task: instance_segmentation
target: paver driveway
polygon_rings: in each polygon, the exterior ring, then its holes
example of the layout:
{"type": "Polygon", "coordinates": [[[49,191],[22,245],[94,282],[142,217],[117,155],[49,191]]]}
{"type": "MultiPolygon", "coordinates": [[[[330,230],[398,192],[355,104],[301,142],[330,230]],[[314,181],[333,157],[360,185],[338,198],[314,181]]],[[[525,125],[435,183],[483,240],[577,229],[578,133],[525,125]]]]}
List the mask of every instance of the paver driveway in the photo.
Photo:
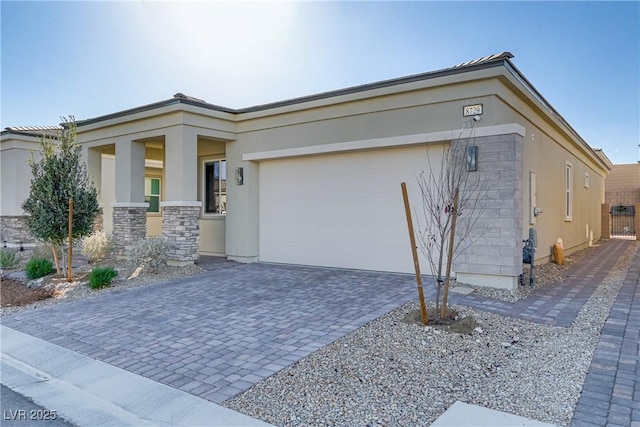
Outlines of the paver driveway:
{"type": "Polygon", "coordinates": [[[249,388],[254,384],[329,343],[416,297],[415,284],[412,275],[259,264],[238,265],[230,264],[224,268],[211,271],[201,276],[143,287],[117,291],[94,298],[72,302],[4,318],[4,325],[216,402],[221,402],[249,388]]]}

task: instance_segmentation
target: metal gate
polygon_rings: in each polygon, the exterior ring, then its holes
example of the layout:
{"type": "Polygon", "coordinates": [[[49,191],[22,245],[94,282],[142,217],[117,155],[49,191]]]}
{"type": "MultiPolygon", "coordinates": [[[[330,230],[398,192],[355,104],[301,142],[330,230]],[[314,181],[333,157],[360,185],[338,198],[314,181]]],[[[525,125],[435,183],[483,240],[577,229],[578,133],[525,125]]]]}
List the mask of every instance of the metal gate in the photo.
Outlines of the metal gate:
{"type": "Polygon", "coordinates": [[[625,239],[636,240],[635,219],[635,206],[626,206],[620,205],[611,207],[610,211],[611,219],[611,238],[625,239]]]}

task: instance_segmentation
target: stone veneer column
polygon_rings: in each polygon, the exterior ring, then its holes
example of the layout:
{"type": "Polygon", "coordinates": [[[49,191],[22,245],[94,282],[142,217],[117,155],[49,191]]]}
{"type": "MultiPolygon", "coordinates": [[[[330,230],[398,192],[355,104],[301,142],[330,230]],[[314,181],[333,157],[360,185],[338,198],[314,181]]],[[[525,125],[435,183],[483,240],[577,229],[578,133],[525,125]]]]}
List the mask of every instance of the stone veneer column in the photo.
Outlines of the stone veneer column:
{"type": "Polygon", "coordinates": [[[103,231],[104,229],[104,212],[102,207],[100,207],[98,212],[94,220],[93,231],[103,231]]]}
{"type": "Polygon", "coordinates": [[[162,220],[163,235],[169,242],[171,246],[168,258],[167,265],[184,266],[193,264],[199,257],[199,237],[200,231],[199,226],[201,206],[201,202],[185,202],[161,202],[163,215],[162,220]]]}
{"type": "Polygon", "coordinates": [[[136,240],[146,239],[146,210],[149,203],[117,202],[112,204],[113,212],[113,239],[116,248],[115,252],[120,257],[126,257],[127,251],[136,240]]]}
{"type": "Polygon", "coordinates": [[[37,240],[31,235],[26,223],[26,216],[0,216],[0,240],[3,242],[7,241],[7,245],[12,247],[17,246],[21,243],[33,243],[37,240]]]}
{"type": "MultiPolygon", "coordinates": [[[[457,259],[453,266],[458,278],[463,283],[504,288],[512,291],[517,288],[517,280],[522,271],[523,203],[523,155],[524,138],[519,134],[509,134],[474,138],[468,141],[469,145],[476,145],[478,149],[478,172],[469,172],[487,181],[487,191],[479,202],[484,205],[484,210],[477,223],[484,227],[484,234],[475,233],[472,239],[477,239],[476,243],[465,249],[457,259]]],[[[465,223],[464,213],[457,221],[465,223]]],[[[466,144],[467,140],[452,143],[466,144]]]]}

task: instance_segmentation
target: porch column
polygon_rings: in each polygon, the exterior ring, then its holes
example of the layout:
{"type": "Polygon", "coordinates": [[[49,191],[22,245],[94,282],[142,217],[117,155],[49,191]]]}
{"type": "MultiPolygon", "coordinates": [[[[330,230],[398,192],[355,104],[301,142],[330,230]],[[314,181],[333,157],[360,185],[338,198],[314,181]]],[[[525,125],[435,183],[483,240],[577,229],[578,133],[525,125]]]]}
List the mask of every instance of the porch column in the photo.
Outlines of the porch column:
{"type": "Polygon", "coordinates": [[[82,156],[87,166],[87,169],[89,181],[97,189],[98,199],[100,209],[95,219],[93,229],[94,231],[103,230],[103,211],[104,203],[102,199],[102,154],[100,150],[96,148],[90,148],[83,145],[82,156]]]}
{"type": "Polygon", "coordinates": [[[116,142],[115,173],[115,191],[116,201],[112,203],[113,211],[113,237],[116,247],[116,253],[120,256],[126,256],[127,250],[135,241],[146,238],[146,209],[149,204],[144,202],[145,147],[144,143],[119,138],[116,142]]]}
{"type": "Polygon", "coordinates": [[[197,201],[197,134],[196,130],[183,125],[170,128],[165,135],[164,187],[165,191],[164,196],[165,200],[161,202],[163,219],[162,220],[163,236],[168,239],[171,245],[168,260],[168,265],[184,266],[192,264],[198,259],[200,227],[199,222],[201,207],[201,202],[197,201]]]}

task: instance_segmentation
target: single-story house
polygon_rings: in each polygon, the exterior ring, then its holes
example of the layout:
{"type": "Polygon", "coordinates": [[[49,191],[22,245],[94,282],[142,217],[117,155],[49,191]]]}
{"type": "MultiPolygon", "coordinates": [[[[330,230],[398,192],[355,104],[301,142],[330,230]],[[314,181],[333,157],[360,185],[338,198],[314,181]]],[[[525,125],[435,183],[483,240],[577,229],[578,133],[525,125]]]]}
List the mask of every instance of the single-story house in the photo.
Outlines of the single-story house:
{"type": "MultiPolygon", "coordinates": [[[[531,84],[512,62],[513,55],[505,52],[435,71],[241,109],[226,108],[178,93],[170,99],[78,122],[78,136],[90,173],[100,193],[105,229],[112,232],[121,248],[146,235],[164,235],[176,245],[170,262],[180,265],[191,263],[201,254],[222,256],[244,262],[256,261],[399,272],[414,272],[399,183],[407,182],[413,206],[419,208],[419,192],[415,177],[428,167],[426,158],[438,158],[444,147],[461,138],[471,138],[477,148],[476,173],[489,183],[482,223],[486,226],[482,238],[459,256],[453,268],[459,280],[467,283],[513,289],[522,270],[522,245],[532,226],[537,230],[536,262],[548,262],[552,245],[560,238],[568,254],[600,239],[605,177],[611,167],[604,156],[593,150],[531,84]]],[[[3,199],[2,216],[19,214],[18,196],[6,199],[15,205],[5,208],[5,144],[14,144],[20,137],[9,129],[2,134],[3,199]]],[[[14,175],[27,182],[27,170],[14,175]]],[[[16,165],[22,158],[6,161],[16,165]]]]}

